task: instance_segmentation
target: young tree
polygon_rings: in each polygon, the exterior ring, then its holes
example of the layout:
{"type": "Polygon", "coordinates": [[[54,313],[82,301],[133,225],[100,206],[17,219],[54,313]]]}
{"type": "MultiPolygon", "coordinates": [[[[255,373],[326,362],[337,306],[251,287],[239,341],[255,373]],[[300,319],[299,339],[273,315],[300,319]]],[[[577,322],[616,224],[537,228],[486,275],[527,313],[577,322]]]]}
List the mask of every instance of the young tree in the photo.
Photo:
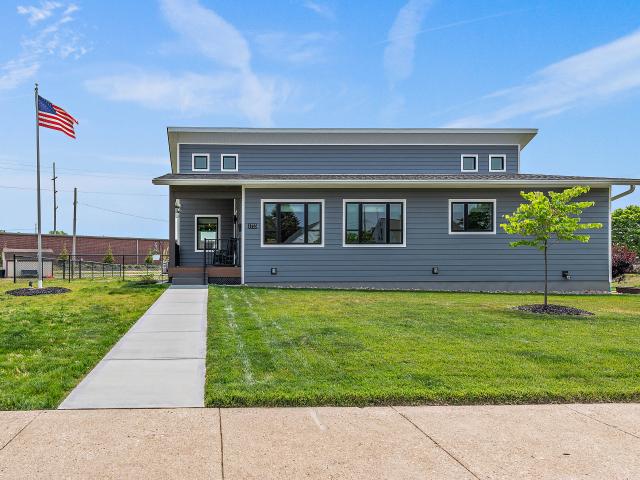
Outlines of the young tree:
{"type": "Polygon", "coordinates": [[[548,250],[551,240],[589,242],[590,236],[586,234],[576,234],[578,230],[603,228],[601,223],[580,223],[580,216],[585,209],[595,205],[593,201],[572,202],[573,199],[586,193],[591,189],[586,186],[576,186],[560,192],[550,192],[546,194],[542,192],[519,192],[528,203],[521,204],[512,215],[504,215],[506,223],[500,225],[506,233],[525,237],[510,243],[511,247],[530,246],[544,252],[544,306],[548,306],[548,250]]]}
{"type": "Polygon", "coordinates": [[[616,209],[612,214],[612,238],[613,244],[619,245],[623,245],[640,255],[640,206],[636,205],[630,205],[625,208],[616,209]]]}
{"type": "Polygon", "coordinates": [[[153,256],[155,253],[154,249],[150,248],[149,247],[148,253],[144,260],[144,263],[147,265],[152,265],[154,261],[153,256]]]}
{"type": "Polygon", "coordinates": [[[113,255],[112,249],[110,243],[103,259],[103,263],[108,264],[113,264],[115,261],[113,255]]]}
{"type": "Polygon", "coordinates": [[[69,253],[67,249],[66,243],[63,243],[63,246],[59,254],[58,259],[58,260],[62,261],[66,261],[69,260],[69,253]]]}

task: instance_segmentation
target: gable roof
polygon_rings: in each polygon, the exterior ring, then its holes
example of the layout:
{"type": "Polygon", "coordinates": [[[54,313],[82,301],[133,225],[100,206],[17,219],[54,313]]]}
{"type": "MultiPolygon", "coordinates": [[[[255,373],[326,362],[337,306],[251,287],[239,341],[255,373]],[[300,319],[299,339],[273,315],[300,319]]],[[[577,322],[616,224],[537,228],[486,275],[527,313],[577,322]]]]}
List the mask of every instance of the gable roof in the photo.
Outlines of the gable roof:
{"type": "Polygon", "coordinates": [[[538,129],[500,128],[218,128],[196,127],[168,127],[167,132],[172,171],[176,172],[177,158],[177,147],[178,143],[233,145],[438,145],[518,145],[521,150],[537,135],[538,129]]]}

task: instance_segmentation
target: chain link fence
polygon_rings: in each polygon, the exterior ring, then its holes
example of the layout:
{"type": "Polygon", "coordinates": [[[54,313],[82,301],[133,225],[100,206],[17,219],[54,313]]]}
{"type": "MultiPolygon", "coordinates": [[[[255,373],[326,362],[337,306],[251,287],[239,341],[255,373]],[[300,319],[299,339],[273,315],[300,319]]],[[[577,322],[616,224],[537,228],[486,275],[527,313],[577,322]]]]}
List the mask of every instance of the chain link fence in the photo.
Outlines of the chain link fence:
{"type": "MultiPolygon", "coordinates": [[[[43,256],[42,261],[43,279],[59,279],[69,281],[80,279],[109,279],[132,280],[148,280],[163,281],[167,280],[169,255],[134,255],[113,255],[113,261],[104,261],[104,255],[78,255],[63,259],[43,256]]],[[[5,273],[6,278],[13,278],[14,283],[19,279],[38,278],[38,261],[37,256],[14,255],[6,260],[5,273]]]]}

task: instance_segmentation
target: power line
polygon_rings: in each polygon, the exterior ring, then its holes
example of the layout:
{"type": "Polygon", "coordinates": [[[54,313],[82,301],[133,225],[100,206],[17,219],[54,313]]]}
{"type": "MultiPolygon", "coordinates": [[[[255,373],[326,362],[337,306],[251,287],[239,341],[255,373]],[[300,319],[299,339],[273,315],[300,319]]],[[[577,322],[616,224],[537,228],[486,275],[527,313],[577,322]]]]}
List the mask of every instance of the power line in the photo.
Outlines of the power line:
{"type": "MultiPolygon", "coordinates": [[[[140,175],[120,174],[115,174],[104,172],[90,171],[86,171],[81,169],[77,169],[77,171],[85,173],[74,173],[66,172],[66,175],[73,176],[81,176],[101,178],[118,178],[133,179],[148,180],[147,176],[140,175]]],[[[19,168],[8,166],[3,165],[1,169],[22,172],[31,172],[31,169],[19,168]]]]}
{"type": "MultiPolygon", "coordinates": [[[[83,194],[109,195],[128,196],[133,196],[156,197],[167,197],[167,195],[161,194],[128,193],[113,192],[93,191],[82,191],[83,194]]],[[[14,186],[0,185],[0,188],[14,189],[23,190],[35,191],[36,189],[32,187],[20,187],[14,186]]],[[[58,190],[58,192],[73,193],[73,190],[58,190]]],[[[50,189],[43,188],[40,190],[49,191],[53,191],[50,189]]]]}
{"type": "Polygon", "coordinates": [[[166,223],[168,220],[149,217],[147,217],[120,211],[108,209],[92,205],[79,202],[79,205],[83,205],[83,206],[112,213],[120,214],[121,215],[133,217],[148,220],[157,221],[166,223]]]}

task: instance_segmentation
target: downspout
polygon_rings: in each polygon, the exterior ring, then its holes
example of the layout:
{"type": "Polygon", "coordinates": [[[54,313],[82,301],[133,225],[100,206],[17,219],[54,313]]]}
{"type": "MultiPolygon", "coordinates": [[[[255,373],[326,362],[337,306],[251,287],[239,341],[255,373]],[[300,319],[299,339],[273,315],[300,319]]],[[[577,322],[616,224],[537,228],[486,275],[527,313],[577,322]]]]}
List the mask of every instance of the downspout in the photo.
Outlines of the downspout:
{"type": "Polygon", "coordinates": [[[611,201],[614,201],[621,198],[626,196],[634,192],[637,186],[633,185],[629,185],[628,189],[616,195],[611,197],[611,201]]]}

